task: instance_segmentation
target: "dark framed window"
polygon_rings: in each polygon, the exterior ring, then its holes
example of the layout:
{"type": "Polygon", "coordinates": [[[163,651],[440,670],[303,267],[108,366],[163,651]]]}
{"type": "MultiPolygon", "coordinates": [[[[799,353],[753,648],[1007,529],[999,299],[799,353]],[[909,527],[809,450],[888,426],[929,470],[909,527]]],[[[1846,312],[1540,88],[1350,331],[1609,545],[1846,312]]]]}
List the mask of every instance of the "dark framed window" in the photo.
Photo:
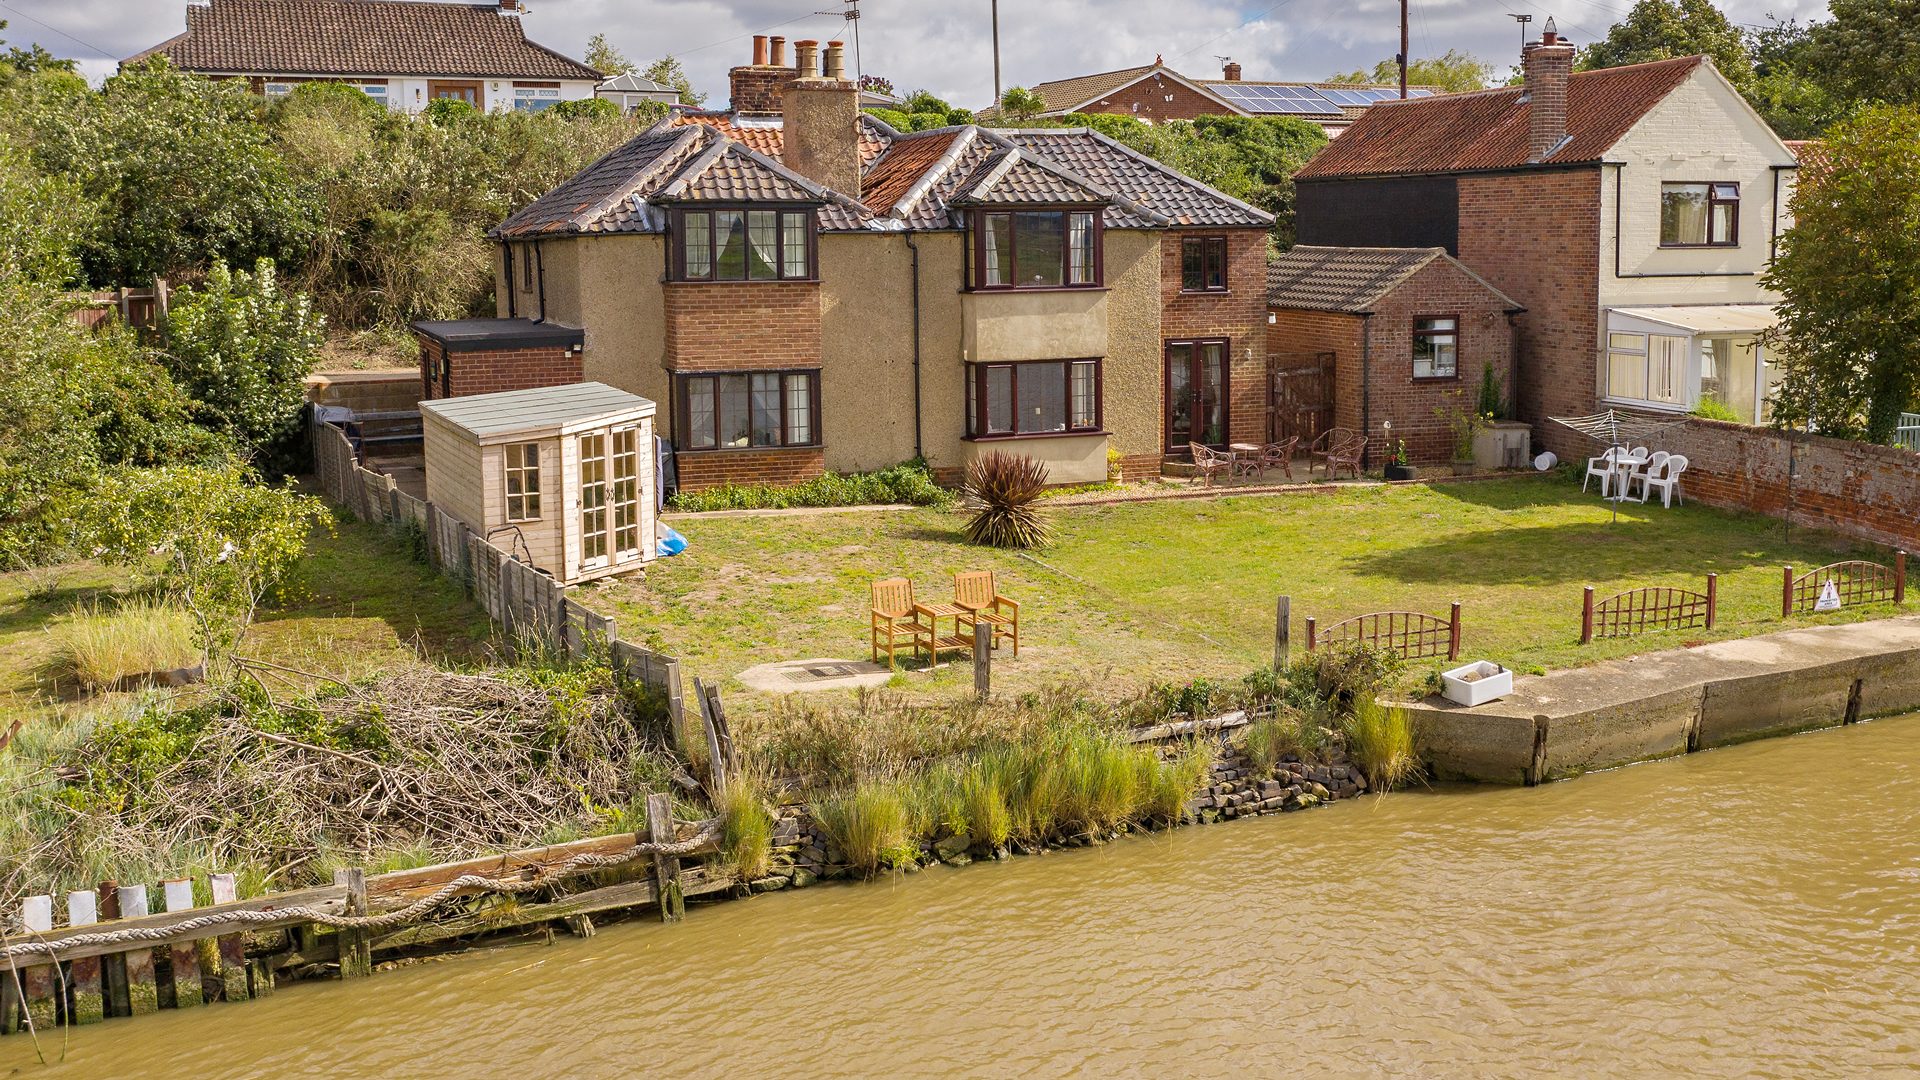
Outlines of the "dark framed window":
{"type": "Polygon", "coordinates": [[[1223,237],[1189,237],[1182,240],[1181,254],[1182,292],[1227,292],[1227,239],[1223,237]]]}
{"type": "Polygon", "coordinates": [[[980,439],[1037,435],[1095,433],[1102,430],[1103,397],[1101,363],[1097,358],[999,363],[977,363],[966,365],[967,438],[980,439]]]}
{"type": "Polygon", "coordinates": [[[817,276],[817,244],[814,212],[805,208],[719,208],[711,209],[679,209],[674,212],[673,275],[677,281],[744,281],[811,280],[817,276]]]}
{"type": "Polygon", "coordinates": [[[1700,183],[1662,183],[1661,188],[1661,247],[1729,247],[1738,246],[1739,184],[1730,182],[1704,182],[1700,183]]]}
{"type": "Polygon", "coordinates": [[[819,446],[819,372],[815,370],[677,375],[679,399],[677,448],[681,450],[709,450],[819,446]]]}
{"type": "Polygon", "coordinates": [[[1096,209],[1068,209],[980,211],[975,215],[973,285],[977,289],[1059,288],[1096,287],[1102,282],[1102,214],[1096,209]]]}
{"type": "Polygon", "coordinates": [[[536,285],[535,276],[535,269],[534,244],[521,245],[522,282],[524,291],[533,291],[536,285]]]}
{"type": "Polygon", "coordinates": [[[1456,378],[1458,374],[1459,319],[1455,316],[1418,317],[1414,321],[1412,345],[1412,376],[1416,379],[1443,378],[1456,378]]]}

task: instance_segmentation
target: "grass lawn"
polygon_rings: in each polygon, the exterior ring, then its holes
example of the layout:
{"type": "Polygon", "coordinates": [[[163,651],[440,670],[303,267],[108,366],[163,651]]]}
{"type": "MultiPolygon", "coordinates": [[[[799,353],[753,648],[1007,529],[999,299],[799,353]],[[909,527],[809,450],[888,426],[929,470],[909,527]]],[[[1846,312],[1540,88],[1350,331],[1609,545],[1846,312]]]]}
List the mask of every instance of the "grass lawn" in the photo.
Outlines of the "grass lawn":
{"type": "MultiPolygon", "coordinates": [[[[484,612],[465,598],[459,584],[411,560],[382,528],[342,519],[332,534],[318,530],[283,602],[260,611],[239,652],[271,664],[332,678],[349,679],[422,658],[437,662],[477,662],[485,657],[492,633],[484,612]]],[[[120,695],[78,699],[46,684],[41,672],[53,649],[53,630],[75,612],[97,606],[107,610],[132,587],[132,577],[124,568],[78,563],[40,571],[0,574],[0,731],[17,716],[63,715],[94,708],[120,695]]],[[[313,679],[287,673],[286,684],[309,685],[313,679]]]]}
{"type": "MultiPolygon", "coordinates": [[[[1364,612],[1397,608],[1444,615],[1451,600],[1464,603],[1464,651],[1523,671],[1583,665],[1600,659],[1783,628],[1778,615],[1780,566],[1809,568],[1847,556],[1854,545],[1798,528],[1785,543],[1779,521],[1700,508],[1628,504],[1612,524],[1607,504],[1558,478],[1518,478],[1431,486],[1357,488],[1330,494],[1232,497],[1050,509],[1057,543],[1032,555],[975,548],[962,542],[959,514],[933,510],[679,519],[673,523],[689,540],[688,552],[583,595],[584,602],[620,616],[621,633],[680,657],[690,674],[721,682],[738,708],[763,709],[770,703],[728,679],[749,666],[774,660],[865,657],[869,581],[880,576],[909,575],[921,600],[947,599],[956,569],[993,568],[1004,592],[1022,604],[1021,658],[995,657],[995,689],[1022,690],[1066,679],[1090,680],[1120,694],[1149,682],[1238,675],[1270,661],[1275,598],[1291,595],[1295,641],[1303,645],[1306,615],[1326,623],[1364,612]],[[1626,588],[1659,584],[1703,588],[1708,571],[1720,573],[1719,626],[1578,645],[1582,586],[1595,585],[1601,599],[1626,588]]],[[[972,686],[968,663],[895,677],[894,686],[937,693],[972,686]]],[[[1839,621],[1889,614],[1884,606],[1819,617],[1839,621]]]]}

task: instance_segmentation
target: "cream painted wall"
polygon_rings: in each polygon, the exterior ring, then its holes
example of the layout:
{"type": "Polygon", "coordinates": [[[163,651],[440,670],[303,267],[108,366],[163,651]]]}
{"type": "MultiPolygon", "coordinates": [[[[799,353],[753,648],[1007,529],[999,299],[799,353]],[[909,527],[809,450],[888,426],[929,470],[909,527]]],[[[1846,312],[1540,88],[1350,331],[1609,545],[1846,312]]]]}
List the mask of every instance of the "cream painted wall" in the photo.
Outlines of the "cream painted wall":
{"type": "Polygon", "coordinates": [[[1108,351],[1103,372],[1103,419],[1113,447],[1123,456],[1162,455],[1164,437],[1161,272],[1161,232],[1110,229],[1104,233],[1103,261],[1108,297],[1108,351]]]}
{"type": "MultiPolygon", "coordinates": [[[[827,234],[820,237],[822,377],[821,400],[825,468],[833,472],[867,471],[895,464],[914,456],[912,254],[903,235],[827,234]]],[[[957,375],[959,258],[962,246],[956,234],[915,235],[921,259],[922,437],[929,459],[938,464],[949,439],[956,443],[963,420],[952,404],[961,384],[957,375]]]]}
{"type": "Polygon", "coordinates": [[[965,444],[967,461],[994,451],[1030,457],[1045,464],[1048,469],[1048,483],[1056,485],[1100,483],[1108,478],[1106,454],[1110,438],[1100,435],[999,439],[965,444]]]}
{"type": "Polygon", "coordinates": [[[1636,124],[1605,156],[1624,165],[1604,170],[1601,197],[1600,306],[1771,302],[1778,297],[1762,288],[1757,277],[1770,259],[1772,235],[1790,224],[1785,205],[1792,189],[1793,170],[1780,172],[1776,223],[1775,168],[1795,164],[1794,156],[1711,65],[1703,65],[1636,124]],[[1732,181],[1740,183],[1739,244],[1735,248],[1662,249],[1659,245],[1661,183],[1684,181],[1732,181]],[[1616,181],[1619,189],[1619,270],[1621,274],[1686,274],[1742,272],[1747,276],[1615,277],[1616,181]]]}
{"type": "Polygon", "coordinates": [[[1106,356],[1108,349],[1108,291],[1098,290],[1023,291],[1015,290],[968,293],[962,296],[963,337],[962,344],[964,359],[974,362],[1026,360],[1106,356]]]}

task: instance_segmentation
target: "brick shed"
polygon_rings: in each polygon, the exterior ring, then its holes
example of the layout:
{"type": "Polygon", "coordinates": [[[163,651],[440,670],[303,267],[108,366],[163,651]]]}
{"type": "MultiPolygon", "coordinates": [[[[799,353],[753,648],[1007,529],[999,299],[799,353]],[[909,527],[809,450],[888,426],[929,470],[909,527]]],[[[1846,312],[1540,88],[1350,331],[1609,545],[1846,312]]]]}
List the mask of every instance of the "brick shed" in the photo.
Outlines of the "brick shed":
{"type": "Polygon", "coordinates": [[[420,363],[423,399],[428,400],[571,384],[583,381],[583,330],[555,323],[518,319],[477,319],[421,321],[411,325],[421,346],[420,363]]]}
{"type": "Polygon", "coordinates": [[[1515,375],[1512,319],[1523,307],[1439,248],[1318,247],[1300,245],[1268,262],[1268,364],[1276,374],[1311,368],[1331,369],[1331,423],[1368,434],[1367,463],[1378,466],[1384,459],[1387,422],[1395,440],[1404,439],[1414,464],[1443,463],[1452,458],[1452,439],[1441,409],[1475,410],[1484,369],[1490,366],[1506,400],[1512,401],[1515,375]]]}

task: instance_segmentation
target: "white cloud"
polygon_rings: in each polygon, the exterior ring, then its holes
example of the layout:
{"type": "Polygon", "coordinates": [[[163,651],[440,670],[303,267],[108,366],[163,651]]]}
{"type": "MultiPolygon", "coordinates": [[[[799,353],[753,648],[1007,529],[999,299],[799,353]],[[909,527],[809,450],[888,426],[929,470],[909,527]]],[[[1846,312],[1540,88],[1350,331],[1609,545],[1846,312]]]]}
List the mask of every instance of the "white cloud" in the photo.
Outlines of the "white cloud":
{"type": "MultiPolygon", "coordinates": [[[[1324,78],[1332,73],[1370,66],[1398,50],[1398,0],[1032,0],[1005,0],[1000,13],[1003,83],[1011,86],[1147,63],[1158,54],[1185,73],[1202,76],[1217,72],[1216,55],[1232,56],[1251,78],[1324,78]]],[[[838,17],[811,14],[840,6],[838,0],[533,0],[526,18],[530,37],[571,56],[582,55],[588,36],[600,31],[637,62],[674,52],[715,105],[725,101],[727,68],[749,60],[751,34],[763,32],[828,40],[848,29],[838,17]]],[[[889,76],[901,90],[925,87],[966,106],[985,105],[994,92],[988,0],[862,0],[861,58],[868,73],[889,76]]],[[[184,29],[183,4],[166,0],[5,0],[0,15],[13,21],[4,36],[16,44],[37,40],[59,55],[78,57],[95,80],[111,73],[115,60],[160,42],[184,29]]],[[[1536,35],[1549,14],[1577,44],[1593,40],[1629,9],[1633,0],[1414,0],[1410,38],[1414,57],[1460,48],[1503,67],[1517,60],[1520,33],[1509,13],[1531,13],[1536,35]]],[[[1762,25],[1768,16],[1823,17],[1826,0],[1725,0],[1723,7],[1738,22],[1762,25]]]]}

